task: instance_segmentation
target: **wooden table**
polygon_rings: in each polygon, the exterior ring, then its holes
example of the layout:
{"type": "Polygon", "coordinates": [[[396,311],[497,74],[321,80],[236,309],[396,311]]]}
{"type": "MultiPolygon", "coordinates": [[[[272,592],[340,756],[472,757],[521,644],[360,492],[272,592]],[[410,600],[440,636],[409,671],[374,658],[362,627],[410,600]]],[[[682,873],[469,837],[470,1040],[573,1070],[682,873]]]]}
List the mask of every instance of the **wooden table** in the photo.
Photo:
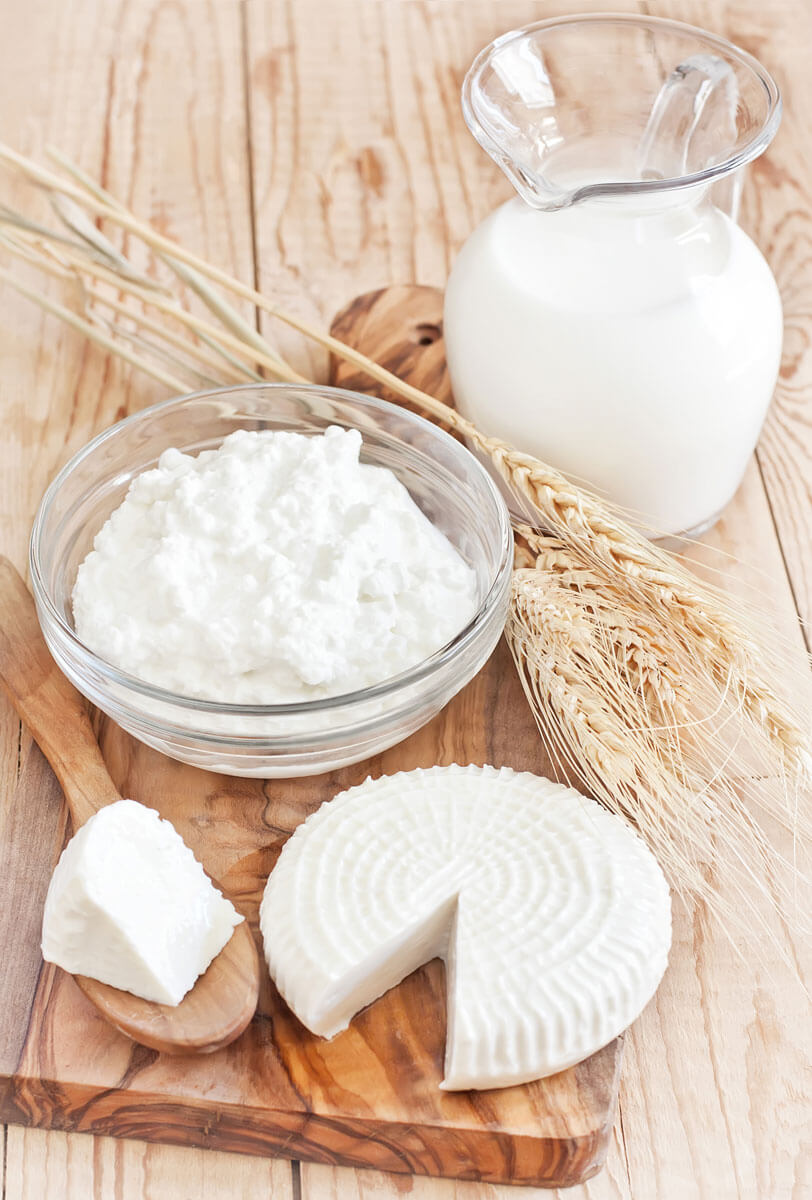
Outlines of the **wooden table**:
{"type": "MultiPolygon", "coordinates": [[[[523,0],[250,0],[239,2],[193,0],[5,0],[0,43],[0,108],[4,138],[29,153],[55,143],[159,228],[323,324],[355,293],[392,282],[443,284],[453,255],[472,227],[507,194],[507,183],[466,132],[457,103],[462,76],[475,51],[502,30],[550,15],[603,5],[567,0],[553,4],[523,0]]],[[[770,944],[754,935],[741,958],[704,916],[679,909],[671,968],[657,997],[629,1034],[616,1138],[603,1174],[567,1197],[648,1200],[801,1200],[812,1195],[812,1164],[802,1155],[811,1113],[803,1072],[809,1058],[809,1005],[770,944]]],[[[778,277],[786,312],[785,354],[778,394],[755,460],[733,505],[695,557],[722,566],[730,587],[755,582],[801,661],[803,641],[798,618],[812,620],[812,215],[812,7],[801,0],[642,3],[609,0],[605,8],[672,15],[723,33],[759,56],[779,80],[785,103],[785,120],[774,147],[750,169],[742,221],[766,253],[778,277]],[[741,564],[716,558],[715,549],[733,553],[741,564]]],[[[271,1197],[278,1200],[368,1200],[400,1197],[508,1200],[509,1189],[427,1180],[7,1127],[1,1147],[3,1200],[190,1200],[271,1197]]],[[[29,526],[41,492],[64,459],[106,425],[166,394],[5,290],[0,335],[3,435],[0,445],[0,548],[24,567],[29,526]]],[[[8,705],[0,703],[0,796],[9,796],[28,743],[8,705]]],[[[296,360],[324,370],[284,331],[279,338],[296,360]]],[[[778,928],[775,934],[800,962],[800,949],[778,928]]]]}

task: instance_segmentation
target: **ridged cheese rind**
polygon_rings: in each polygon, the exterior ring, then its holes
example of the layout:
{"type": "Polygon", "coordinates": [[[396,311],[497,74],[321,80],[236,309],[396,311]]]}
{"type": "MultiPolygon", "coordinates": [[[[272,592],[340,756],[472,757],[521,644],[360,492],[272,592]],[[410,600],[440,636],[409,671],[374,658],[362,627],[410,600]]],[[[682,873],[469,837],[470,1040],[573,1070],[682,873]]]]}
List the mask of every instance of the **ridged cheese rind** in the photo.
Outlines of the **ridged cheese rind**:
{"type": "Polygon", "coordinates": [[[367,781],[326,803],[293,833],[269,878],[261,908],[261,926],[270,974],[290,1007],[309,1030],[328,1038],[346,1027],[354,1014],[436,954],[446,960],[448,980],[448,1027],[444,1087],[450,1090],[507,1086],[550,1075],[589,1056],[627,1028],[652,996],[666,967],[671,935],[669,888],[656,860],[630,825],[574,790],[535,775],[505,769],[454,766],[430,768],[367,781]]]}

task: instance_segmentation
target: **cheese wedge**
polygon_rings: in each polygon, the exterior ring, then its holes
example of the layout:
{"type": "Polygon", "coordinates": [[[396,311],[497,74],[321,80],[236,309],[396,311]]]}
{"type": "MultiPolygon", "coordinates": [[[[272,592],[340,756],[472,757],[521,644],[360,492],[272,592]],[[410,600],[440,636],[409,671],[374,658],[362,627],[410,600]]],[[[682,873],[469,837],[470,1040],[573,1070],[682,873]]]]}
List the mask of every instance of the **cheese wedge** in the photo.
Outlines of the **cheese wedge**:
{"type": "Polygon", "coordinates": [[[547,1076],[585,1059],[626,1029],[651,998],[666,968],[671,932],[669,890],[657,861],[631,827],[576,791],[530,774],[504,769],[451,766],[369,780],[322,805],[289,839],[268,881],[261,907],[261,927],[269,971],[284,999],[309,1031],[330,1038],[346,1027],[355,1014],[433,956],[446,962],[448,1025],[444,1089],[498,1088],[547,1076]]]}
{"type": "Polygon", "coordinates": [[[162,820],[157,812],[131,800],[120,800],[103,808],[81,827],[64,849],[51,880],[45,904],[42,935],[42,957],[72,973],[85,975],[160,1004],[177,1005],[225,944],[243,918],[212,884],[197,859],[169,821],[162,820]]]}

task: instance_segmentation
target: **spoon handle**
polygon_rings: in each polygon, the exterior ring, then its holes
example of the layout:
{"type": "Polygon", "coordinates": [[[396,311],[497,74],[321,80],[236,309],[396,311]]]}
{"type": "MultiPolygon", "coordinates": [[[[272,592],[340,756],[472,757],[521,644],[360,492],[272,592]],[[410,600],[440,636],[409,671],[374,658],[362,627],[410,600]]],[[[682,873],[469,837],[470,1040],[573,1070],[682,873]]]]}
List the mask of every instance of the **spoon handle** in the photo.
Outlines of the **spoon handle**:
{"type": "Polygon", "coordinates": [[[62,787],[76,828],[90,818],[99,808],[120,798],[106,768],[82,697],[59,669],[50,654],[41,632],[33,599],[19,574],[7,558],[0,556],[0,681],[22,721],[26,725],[48,760],[62,787]]]}

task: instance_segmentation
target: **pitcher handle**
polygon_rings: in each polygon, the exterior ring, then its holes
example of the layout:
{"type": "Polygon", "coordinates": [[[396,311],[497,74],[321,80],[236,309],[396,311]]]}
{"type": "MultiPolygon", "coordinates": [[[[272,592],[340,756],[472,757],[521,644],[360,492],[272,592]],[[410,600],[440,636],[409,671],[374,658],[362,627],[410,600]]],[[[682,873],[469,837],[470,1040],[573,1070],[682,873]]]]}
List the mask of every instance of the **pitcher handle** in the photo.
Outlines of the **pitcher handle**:
{"type": "MultiPolygon", "coordinates": [[[[724,59],[710,54],[697,54],[686,59],[674,69],[659,91],[638,145],[638,178],[654,180],[679,177],[693,174],[725,156],[730,143],[735,137],[739,87],[734,71],[724,59]],[[713,141],[718,142],[719,150],[714,154],[713,141]]],[[[715,203],[736,220],[741,189],[742,173],[737,171],[723,183],[725,195],[714,194],[715,203]]]]}

